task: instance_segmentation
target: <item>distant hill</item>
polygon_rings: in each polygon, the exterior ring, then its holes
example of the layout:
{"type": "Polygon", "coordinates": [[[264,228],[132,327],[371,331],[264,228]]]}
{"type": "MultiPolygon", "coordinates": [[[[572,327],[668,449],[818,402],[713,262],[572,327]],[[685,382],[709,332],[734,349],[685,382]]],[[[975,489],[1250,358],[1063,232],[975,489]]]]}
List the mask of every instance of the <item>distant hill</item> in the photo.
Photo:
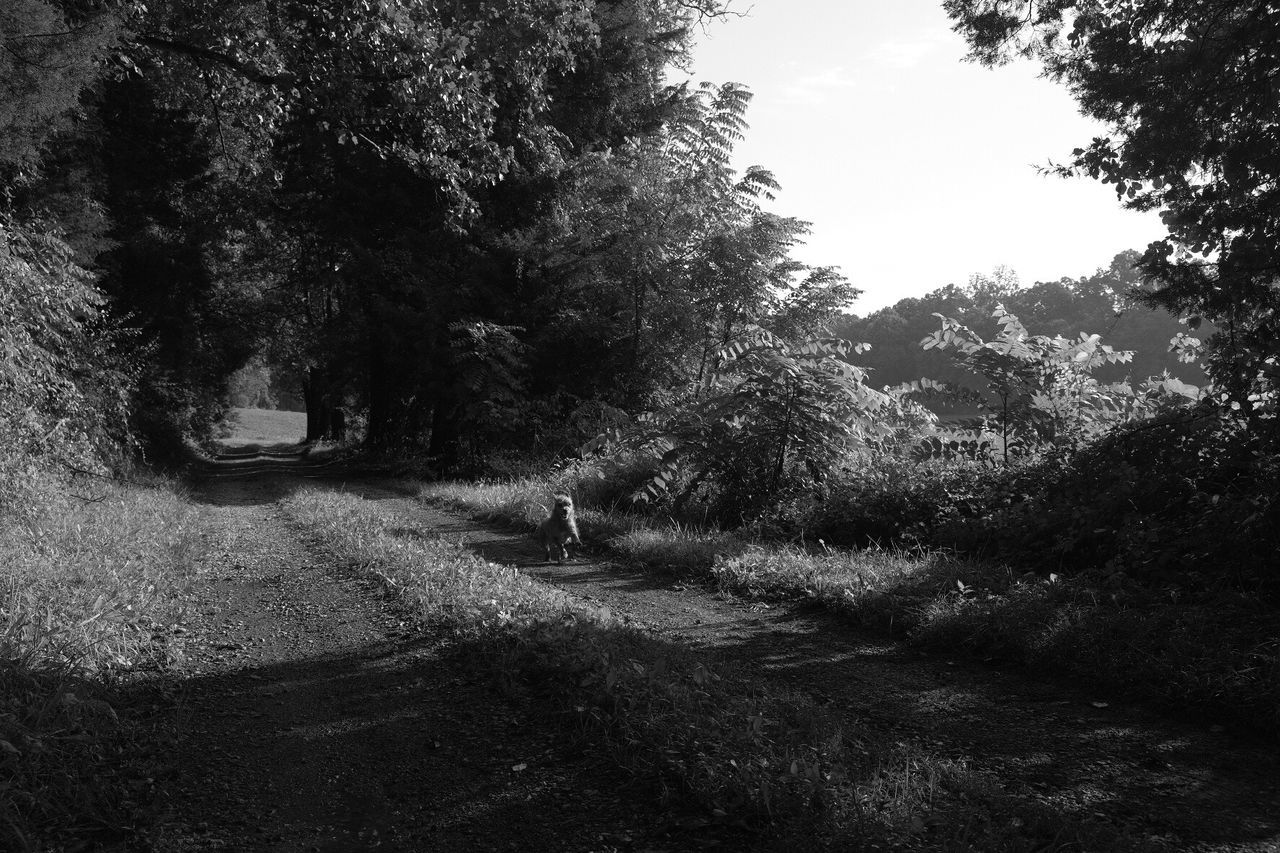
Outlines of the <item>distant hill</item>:
{"type": "Polygon", "coordinates": [[[1102,335],[1102,341],[1116,349],[1135,351],[1132,363],[1106,366],[1095,374],[1101,381],[1115,381],[1129,377],[1136,381],[1168,371],[1184,381],[1201,386],[1206,376],[1198,365],[1180,363],[1168,350],[1169,340],[1181,331],[1205,339],[1214,329],[1204,326],[1192,333],[1169,313],[1140,305],[1132,297],[1139,280],[1132,266],[1140,254],[1131,250],[1117,255],[1109,266],[1088,277],[1037,283],[1023,288],[1009,270],[1000,267],[990,276],[974,275],[967,286],[948,285],[918,298],[909,298],[864,317],[844,314],[832,328],[837,337],[873,345],[871,350],[853,361],[871,370],[872,385],[891,385],[923,377],[972,384],[974,378],[938,350],[923,351],[919,341],[940,327],[935,312],[961,321],[988,340],[997,330],[991,313],[998,302],[1018,316],[1032,335],[1058,335],[1075,338],[1082,332],[1102,335]]]}

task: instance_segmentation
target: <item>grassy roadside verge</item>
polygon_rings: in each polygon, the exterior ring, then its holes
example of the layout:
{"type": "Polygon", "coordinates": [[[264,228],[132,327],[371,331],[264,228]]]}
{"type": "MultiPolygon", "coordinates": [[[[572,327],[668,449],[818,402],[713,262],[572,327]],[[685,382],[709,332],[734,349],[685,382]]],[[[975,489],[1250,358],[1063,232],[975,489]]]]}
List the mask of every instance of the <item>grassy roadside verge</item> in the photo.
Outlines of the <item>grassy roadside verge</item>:
{"type": "Polygon", "coordinates": [[[154,665],[165,613],[188,578],[197,548],[192,507],[176,492],[161,481],[148,488],[103,481],[87,481],[42,489],[40,504],[29,506],[22,517],[0,521],[0,728],[0,848],[18,851],[109,846],[136,837],[138,817],[148,806],[151,784],[147,757],[154,747],[141,722],[117,711],[116,675],[126,669],[154,665]]]}
{"type": "Polygon", "coordinates": [[[1095,585],[1086,578],[1021,574],[999,565],[949,559],[942,555],[910,558],[873,552],[815,555],[754,546],[741,555],[717,560],[709,570],[721,586],[751,597],[805,597],[867,625],[899,631],[923,646],[1015,661],[1041,671],[1055,671],[1088,683],[1091,689],[1142,699],[1182,713],[1192,709],[1216,722],[1235,724],[1274,738],[1280,734],[1280,616],[1242,596],[1223,595],[1212,601],[1181,601],[1176,594],[1137,587],[1115,588],[1095,585]]]}
{"type": "MultiPolygon", "coordinates": [[[[588,509],[582,512],[583,534],[589,541],[606,546],[621,559],[654,569],[705,577],[727,590],[753,599],[808,599],[868,627],[895,632],[924,646],[1004,659],[1086,680],[1094,689],[1139,698],[1181,711],[1194,709],[1219,722],[1234,723],[1273,737],[1280,735],[1280,616],[1246,597],[1224,595],[1210,601],[1187,601],[1170,592],[1129,585],[1102,587],[1086,578],[1021,573],[999,564],[953,559],[943,554],[912,555],[875,551],[809,553],[796,548],[750,543],[729,533],[647,525],[637,517],[588,509]]],[[[423,486],[421,499],[462,510],[477,518],[531,529],[551,491],[572,485],[529,479],[503,484],[440,483],[423,486]]]]}
{"type": "Polygon", "coordinates": [[[1034,802],[1008,796],[994,780],[869,731],[840,731],[832,716],[801,696],[768,692],[736,673],[719,671],[701,655],[628,626],[609,613],[580,603],[508,567],[488,563],[459,544],[404,535],[404,517],[352,495],[311,489],[291,497],[283,506],[292,521],[336,558],[374,576],[431,623],[454,634],[474,665],[486,667],[499,682],[522,684],[572,731],[592,739],[616,762],[661,788],[678,790],[717,817],[784,834],[788,842],[858,850],[875,841],[921,849],[1137,849],[1131,839],[1122,844],[1101,827],[1085,827],[1034,802]]]}

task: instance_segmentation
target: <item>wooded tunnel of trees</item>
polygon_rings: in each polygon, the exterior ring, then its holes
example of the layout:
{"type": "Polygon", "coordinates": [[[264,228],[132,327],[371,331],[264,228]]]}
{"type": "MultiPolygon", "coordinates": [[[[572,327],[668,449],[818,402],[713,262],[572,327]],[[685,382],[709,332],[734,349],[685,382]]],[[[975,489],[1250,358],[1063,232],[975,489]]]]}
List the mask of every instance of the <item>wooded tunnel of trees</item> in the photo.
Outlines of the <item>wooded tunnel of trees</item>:
{"type": "Polygon", "coordinates": [[[125,420],[148,448],[173,453],[184,436],[204,436],[220,415],[228,376],[256,352],[303,390],[313,440],[326,431],[329,410],[351,405],[362,414],[364,441],[377,448],[418,445],[450,467],[461,451],[543,436],[589,400],[638,411],[694,371],[712,347],[757,319],[801,329],[848,302],[855,293],[834,270],[807,270],[787,258],[806,225],[762,210],[758,200],[775,188],[767,171],[735,175],[728,162],[750,95],[736,85],[691,89],[664,84],[664,70],[686,59],[694,25],[720,13],[711,0],[693,2],[195,3],[54,3],[24,0],[3,12],[6,130],[3,141],[7,283],[50,297],[37,329],[72,336],[58,356],[77,360],[77,412],[49,412],[32,434],[73,413],[89,437],[118,432],[125,420]]]}

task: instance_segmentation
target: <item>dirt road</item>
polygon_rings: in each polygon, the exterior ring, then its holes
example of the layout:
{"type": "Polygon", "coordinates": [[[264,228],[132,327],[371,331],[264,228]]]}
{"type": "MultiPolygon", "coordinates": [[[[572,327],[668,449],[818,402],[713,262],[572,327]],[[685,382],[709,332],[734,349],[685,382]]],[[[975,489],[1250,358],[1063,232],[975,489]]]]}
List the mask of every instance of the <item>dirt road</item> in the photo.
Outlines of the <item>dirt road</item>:
{"type": "Polygon", "coordinates": [[[451,654],[449,639],[421,631],[372,582],[314,552],[284,521],[275,503],[322,469],[277,459],[227,462],[197,491],[213,556],[192,592],[190,616],[179,630],[181,699],[174,725],[179,746],[171,761],[175,777],[165,781],[167,815],[154,835],[157,851],[444,851],[569,850],[674,849],[686,816],[657,808],[619,771],[583,751],[513,697],[496,696],[491,678],[469,672],[451,654]]]}
{"type": "Polygon", "coordinates": [[[509,563],[578,597],[610,607],[669,639],[697,645],[761,680],[803,690],[844,717],[850,731],[869,726],[967,766],[1002,795],[1051,811],[1117,827],[1158,849],[1280,851],[1280,762],[1274,747],[1207,727],[1176,722],[1022,673],[921,654],[909,647],[857,633],[821,612],[734,601],[706,590],[589,559],[548,567],[532,542],[420,504],[398,483],[352,478],[290,458],[249,456],[220,462],[198,492],[213,557],[203,569],[180,640],[182,694],[168,816],[156,834],[157,850],[464,850],[595,851],[740,849],[748,842],[658,805],[648,791],[563,735],[452,655],[448,638],[423,632],[370,582],[312,549],[283,519],[276,502],[303,483],[345,489],[402,516],[410,530],[463,540],[490,560],[509,563]]]}

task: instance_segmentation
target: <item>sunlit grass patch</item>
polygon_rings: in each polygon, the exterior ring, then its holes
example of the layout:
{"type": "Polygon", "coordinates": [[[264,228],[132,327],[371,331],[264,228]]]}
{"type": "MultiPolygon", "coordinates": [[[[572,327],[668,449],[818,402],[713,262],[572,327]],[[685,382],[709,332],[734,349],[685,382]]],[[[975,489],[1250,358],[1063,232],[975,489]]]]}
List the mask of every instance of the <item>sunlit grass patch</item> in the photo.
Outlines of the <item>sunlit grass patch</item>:
{"type": "Polygon", "coordinates": [[[609,546],[622,556],[648,568],[669,571],[680,574],[705,573],[720,560],[731,559],[743,553],[749,547],[742,539],[730,533],[700,530],[675,524],[634,529],[609,540],[609,546]]]}
{"type": "Polygon", "coordinates": [[[95,481],[82,486],[92,497],[88,503],[67,496],[49,504],[39,518],[17,525],[0,526],[0,551],[7,555],[0,573],[0,596],[4,613],[0,631],[0,655],[5,660],[36,668],[54,667],[87,672],[133,664],[150,648],[148,627],[157,609],[165,605],[176,586],[185,582],[196,547],[192,507],[167,487],[147,489],[95,481]]]}
{"type": "Polygon", "coordinates": [[[546,481],[528,478],[504,482],[477,482],[451,481],[425,484],[419,494],[423,497],[468,510],[478,518],[534,526],[544,517],[551,502],[552,489],[546,481]]]}
{"type": "Polygon", "coordinates": [[[812,552],[793,547],[755,545],[739,555],[720,558],[711,571],[722,585],[750,594],[802,595],[819,599],[836,598],[855,601],[917,582],[943,556],[935,555],[925,557],[887,550],[839,551],[812,552]]]}
{"type": "Polygon", "coordinates": [[[150,664],[160,650],[155,635],[190,575],[198,550],[193,507],[163,482],[150,489],[94,479],[71,484],[69,490],[49,489],[39,511],[0,523],[0,691],[6,702],[0,715],[0,845],[5,849],[54,849],[62,838],[102,844],[128,837],[140,799],[136,780],[122,764],[137,733],[134,722],[118,717],[109,686],[117,671],[150,664]]]}
{"type": "Polygon", "coordinates": [[[705,574],[719,558],[741,554],[748,544],[738,535],[625,512],[615,507],[602,507],[592,503],[591,481],[562,477],[528,477],[506,482],[475,482],[455,481],[425,484],[418,495],[424,500],[456,508],[479,520],[499,522],[532,531],[545,518],[553,495],[562,492],[574,496],[580,532],[589,545],[606,547],[620,557],[646,568],[683,574],[705,574]]]}
{"type": "Polygon", "coordinates": [[[232,408],[224,422],[219,439],[222,444],[232,449],[252,445],[297,444],[306,437],[306,414],[300,412],[247,408],[232,408]]]}
{"type": "Polygon", "coordinates": [[[569,606],[566,596],[534,581],[512,567],[488,563],[456,544],[440,539],[403,535],[403,521],[380,516],[357,496],[320,490],[306,490],[291,497],[285,504],[286,511],[341,558],[357,564],[381,579],[384,584],[419,606],[425,616],[459,628],[479,629],[536,614],[557,613],[569,606]]]}
{"type": "Polygon", "coordinates": [[[532,531],[547,515],[555,493],[567,493],[574,499],[580,532],[585,539],[598,544],[643,527],[643,520],[612,508],[596,506],[575,480],[562,478],[527,477],[504,482],[488,481],[477,482],[451,481],[424,484],[418,494],[421,499],[459,509],[480,520],[500,522],[532,531]]]}

